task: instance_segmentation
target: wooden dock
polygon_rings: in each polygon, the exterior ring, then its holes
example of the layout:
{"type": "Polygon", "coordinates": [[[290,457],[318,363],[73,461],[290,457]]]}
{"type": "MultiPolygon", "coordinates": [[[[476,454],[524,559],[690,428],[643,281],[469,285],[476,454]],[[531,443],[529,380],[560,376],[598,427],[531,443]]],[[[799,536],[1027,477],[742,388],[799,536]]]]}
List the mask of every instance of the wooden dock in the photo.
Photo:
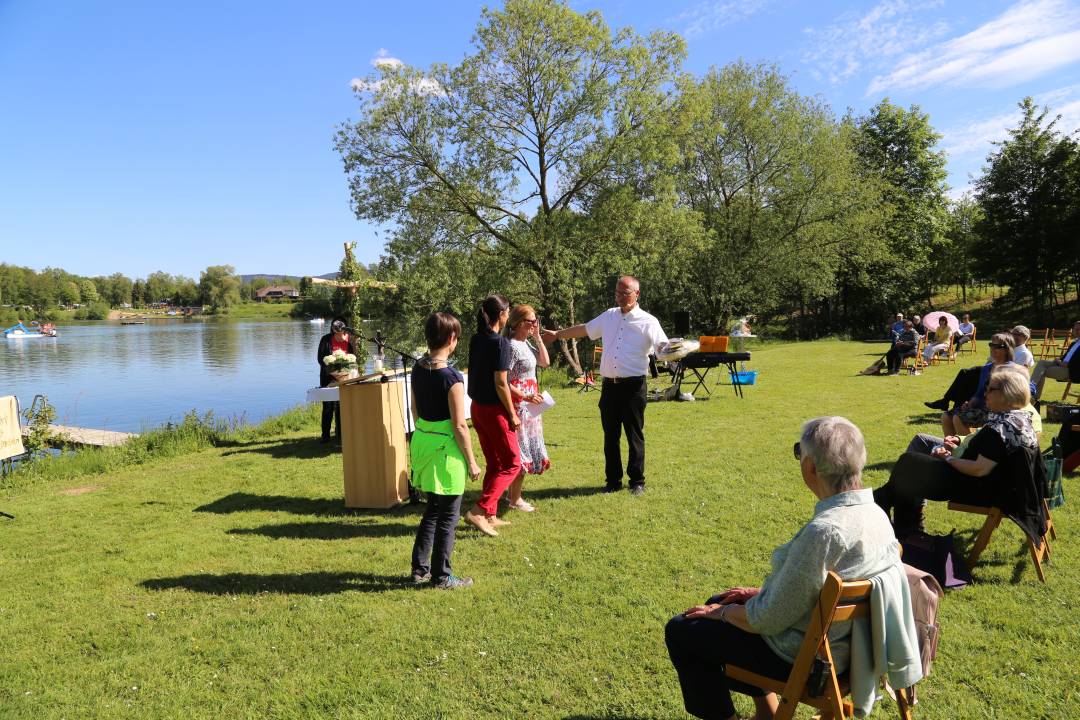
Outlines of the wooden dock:
{"type": "MultiPolygon", "coordinates": [[[[132,438],[137,437],[138,433],[133,433],[50,424],[49,427],[54,436],[62,436],[65,444],[80,446],[111,447],[122,445],[132,438]]],[[[28,434],[29,428],[23,428],[23,435],[28,434]]]]}

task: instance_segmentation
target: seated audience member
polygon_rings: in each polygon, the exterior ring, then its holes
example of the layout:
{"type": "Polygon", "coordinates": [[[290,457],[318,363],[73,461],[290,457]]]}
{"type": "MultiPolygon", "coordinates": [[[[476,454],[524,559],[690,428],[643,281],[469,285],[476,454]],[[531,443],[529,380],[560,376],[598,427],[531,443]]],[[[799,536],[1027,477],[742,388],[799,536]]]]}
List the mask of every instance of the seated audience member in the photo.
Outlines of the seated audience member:
{"type": "Polygon", "coordinates": [[[982,367],[977,388],[972,396],[958,407],[944,413],[941,419],[944,436],[955,435],[966,435],[972,428],[979,427],[985,422],[988,411],[985,401],[985,394],[991,370],[995,367],[1012,362],[1013,352],[1013,338],[1007,333],[998,333],[993,335],[989,343],[991,360],[982,367]]]}
{"type": "MultiPolygon", "coordinates": [[[[990,410],[985,425],[973,435],[961,452],[947,437],[943,447],[934,448],[931,455],[915,452],[905,452],[896,463],[886,484],[873,492],[875,501],[887,513],[891,513],[898,538],[923,527],[924,500],[947,500],[982,506],[999,506],[1011,517],[1031,520],[1032,511],[1018,496],[1015,478],[1009,477],[1010,461],[1017,452],[1024,452],[1027,465],[1038,461],[1039,446],[1031,422],[1031,414],[1024,409],[1030,402],[1030,389],[1025,374],[1009,367],[994,367],[985,394],[990,410]]],[[[1034,536],[1035,528],[1021,522],[1027,531],[1034,536]]]]}
{"type": "Polygon", "coordinates": [[[922,320],[921,316],[916,314],[912,318],[913,327],[918,334],[922,337],[926,337],[928,333],[928,330],[922,320]]]}
{"type": "Polygon", "coordinates": [[[975,333],[976,328],[970,319],[970,314],[966,313],[962,315],[962,320],[956,333],[956,344],[957,349],[965,343],[971,341],[975,333]]]}
{"type": "Polygon", "coordinates": [[[1035,399],[1040,400],[1046,377],[1062,382],[1080,383],[1080,320],[1076,320],[1072,329],[1073,341],[1060,358],[1052,360],[1041,360],[1035,363],[1032,373],[1032,380],[1036,386],[1035,399]]]}
{"type": "Polygon", "coordinates": [[[904,358],[915,356],[917,347],[920,337],[914,330],[911,320],[904,322],[904,328],[896,338],[886,356],[889,375],[898,374],[904,358]]]}
{"type": "MultiPolygon", "coordinates": [[[[679,679],[686,711],[698,718],[737,718],[730,691],[752,695],[757,711],[755,718],[772,717],[778,706],[775,694],[726,678],[723,670],[727,662],[782,681],[788,677],[828,572],[833,570],[844,580],[878,578],[888,605],[886,627],[914,628],[898,546],[886,516],[873,502],[873,493],[861,485],[861,471],[867,458],[862,434],[852,423],[841,417],[821,417],[806,422],[795,450],[804,483],[818,499],[812,519],[789,541],[772,552],[771,571],[760,588],[731,588],[669,620],[665,632],[667,647],[679,679]]],[[[889,631],[883,639],[890,656],[905,658],[893,668],[906,677],[898,686],[906,686],[922,677],[919,654],[910,634],[889,631]]],[[[834,624],[829,634],[835,670],[839,674],[849,668],[851,622],[834,624]]],[[[852,695],[863,711],[870,709],[852,695]]],[[[871,695],[877,680],[870,679],[871,695]]],[[[853,686],[857,672],[852,668],[853,686]]]]}
{"type": "Polygon", "coordinates": [[[927,341],[927,345],[923,354],[924,360],[928,363],[938,352],[947,352],[949,347],[950,339],[952,332],[946,317],[943,315],[939,317],[938,326],[931,334],[927,341]]]}
{"type": "Polygon", "coordinates": [[[1017,325],[1010,330],[1010,334],[1013,336],[1015,344],[1014,351],[1014,362],[1026,369],[1033,367],[1035,363],[1033,355],[1027,345],[1030,340],[1031,334],[1029,329],[1023,325],[1017,325]]]}
{"type": "MultiPolygon", "coordinates": [[[[971,433],[961,436],[952,435],[944,437],[939,437],[924,433],[917,433],[907,445],[906,452],[913,452],[931,456],[936,448],[944,447],[957,456],[961,456],[969,441],[974,437],[976,433],[971,433]]],[[[1037,439],[1041,437],[1043,427],[1040,414],[1030,402],[1024,409],[1031,417],[1031,423],[1037,439]]],[[[1018,365],[1006,363],[1001,368],[1018,374],[1023,380],[1029,384],[1026,371],[1018,365]]],[[[981,371],[981,367],[974,369],[981,371]]]]}
{"type": "Polygon", "coordinates": [[[894,320],[889,327],[888,334],[891,341],[895,342],[896,338],[904,329],[904,317],[902,313],[896,313],[894,320]]]}

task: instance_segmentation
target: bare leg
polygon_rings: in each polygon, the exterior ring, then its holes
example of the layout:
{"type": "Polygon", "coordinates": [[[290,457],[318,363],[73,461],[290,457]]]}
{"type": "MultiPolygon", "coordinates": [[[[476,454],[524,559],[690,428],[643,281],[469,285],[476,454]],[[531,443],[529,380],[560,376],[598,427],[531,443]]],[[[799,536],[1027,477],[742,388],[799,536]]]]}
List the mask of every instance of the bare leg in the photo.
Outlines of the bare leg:
{"type": "Polygon", "coordinates": [[[754,720],[771,720],[775,715],[778,709],[778,700],[775,693],[768,693],[761,697],[754,697],[755,711],[754,720]]]}
{"type": "Polygon", "coordinates": [[[512,507],[516,505],[522,500],[521,495],[525,473],[523,469],[522,471],[518,476],[511,484],[509,490],[509,502],[512,507]]]}
{"type": "Polygon", "coordinates": [[[970,433],[971,429],[958,417],[954,419],[954,425],[956,432],[951,434],[959,436],[964,436],[970,433]]]}
{"type": "Polygon", "coordinates": [[[950,435],[956,435],[955,428],[953,420],[953,416],[948,413],[943,413],[941,416],[941,424],[943,432],[943,437],[946,437],[950,435]]]}

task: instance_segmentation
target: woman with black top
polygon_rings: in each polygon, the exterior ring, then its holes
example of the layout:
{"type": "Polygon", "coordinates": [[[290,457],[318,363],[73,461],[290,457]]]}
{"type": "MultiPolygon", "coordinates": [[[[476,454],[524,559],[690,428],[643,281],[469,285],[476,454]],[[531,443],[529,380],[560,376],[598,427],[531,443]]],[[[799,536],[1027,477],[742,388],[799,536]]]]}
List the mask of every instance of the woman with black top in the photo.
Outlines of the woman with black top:
{"type": "Polygon", "coordinates": [[[498,500],[521,472],[520,451],[516,432],[521,423],[514,405],[507,377],[513,358],[512,348],[509,339],[500,334],[509,317],[509,301],[501,294],[491,294],[484,300],[477,314],[477,331],[470,341],[468,394],[472,400],[471,415],[486,461],[486,467],[481,495],[471,510],[466,513],[465,519],[489,536],[498,536],[496,526],[510,524],[497,517],[498,500]]]}
{"type": "MultiPolygon", "coordinates": [[[[356,355],[354,341],[346,331],[347,326],[344,318],[339,316],[334,318],[331,324],[331,332],[321,338],[318,346],[317,359],[320,371],[319,381],[321,387],[326,387],[335,379],[323,362],[324,358],[339,349],[348,354],[356,355]]],[[[341,430],[340,403],[336,401],[323,402],[321,422],[321,442],[326,443],[330,441],[330,432],[332,423],[336,424],[336,437],[340,442],[341,430]]]]}
{"type": "Polygon", "coordinates": [[[893,512],[893,523],[898,538],[910,531],[922,529],[924,500],[947,500],[982,506],[1006,507],[1015,480],[1008,473],[1009,462],[1017,452],[1035,454],[1039,453],[1039,444],[1032,426],[1030,413],[1024,409],[1030,401],[1030,389],[1026,370],[1011,364],[1002,364],[991,371],[985,391],[985,399],[989,412],[986,423],[961,449],[952,437],[945,438],[942,447],[935,448],[930,455],[909,451],[900,456],[886,484],[874,491],[874,501],[888,513],[893,512]]]}
{"type": "Polygon", "coordinates": [[[436,312],[428,317],[424,328],[429,352],[414,368],[411,379],[413,412],[417,420],[410,446],[413,485],[427,494],[427,506],[418,530],[412,553],[412,580],[418,585],[430,581],[437,589],[456,589],[472,585],[472,578],[453,576],[450,561],[466,478],[477,479],[481,471],[474,458],[464,407],[464,378],[459,371],[447,365],[449,357],[456,348],[461,329],[460,324],[452,314],[436,312]]]}

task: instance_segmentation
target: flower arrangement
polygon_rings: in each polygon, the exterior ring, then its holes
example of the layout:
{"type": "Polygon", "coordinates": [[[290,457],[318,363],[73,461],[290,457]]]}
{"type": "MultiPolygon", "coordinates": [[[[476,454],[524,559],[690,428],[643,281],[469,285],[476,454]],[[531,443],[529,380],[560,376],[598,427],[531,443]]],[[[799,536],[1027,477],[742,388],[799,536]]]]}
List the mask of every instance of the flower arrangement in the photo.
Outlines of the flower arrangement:
{"type": "Polygon", "coordinates": [[[358,368],[356,355],[338,349],[323,358],[323,363],[331,374],[338,380],[344,380],[354,375],[358,368]]]}

